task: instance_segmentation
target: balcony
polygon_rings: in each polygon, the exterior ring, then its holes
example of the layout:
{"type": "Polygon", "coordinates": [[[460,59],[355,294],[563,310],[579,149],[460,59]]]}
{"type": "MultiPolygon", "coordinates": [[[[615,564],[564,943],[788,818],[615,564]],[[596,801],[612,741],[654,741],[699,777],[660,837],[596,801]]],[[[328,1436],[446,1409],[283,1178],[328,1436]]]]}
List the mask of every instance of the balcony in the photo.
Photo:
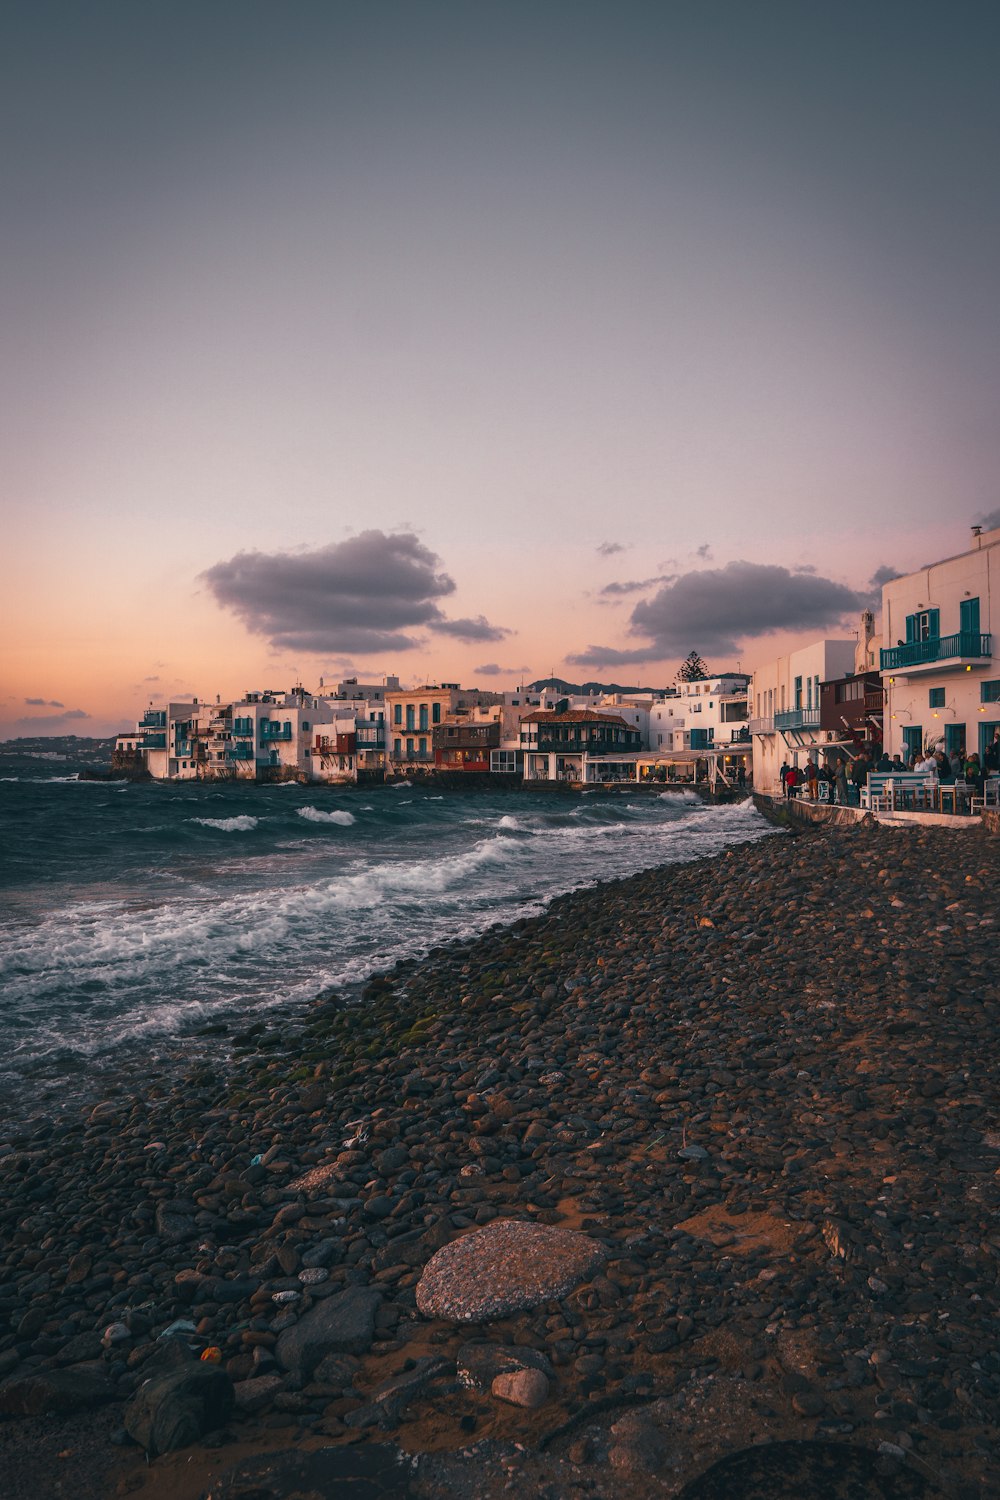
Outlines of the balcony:
{"type": "Polygon", "coordinates": [[[138,726],[142,729],[166,729],[167,716],[165,711],[147,710],[144,714],[138,726]]]}
{"type": "Polygon", "coordinates": [[[142,750],[166,749],[167,743],[167,738],[165,733],[153,734],[148,733],[143,736],[141,744],[142,750]]]}
{"type": "Polygon", "coordinates": [[[797,708],[776,714],[774,721],[775,729],[780,732],[808,728],[818,728],[820,724],[820,708],[797,708]]]}
{"type": "Polygon", "coordinates": [[[758,734],[770,734],[774,732],[775,728],[775,722],[772,716],[762,717],[751,718],[749,722],[749,731],[751,735],[758,734]]]}
{"type": "Polygon", "coordinates": [[[266,722],[260,725],[260,737],[262,746],[277,742],[290,742],[292,738],[292,731],[290,726],[271,725],[266,722]]]}
{"type": "Polygon", "coordinates": [[[990,658],[992,653],[990,633],[960,632],[946,637],[935,637],[881,650],[880,655],[880,668],[883,673],[896,671],[909,673],[944,668],[958,668],[972,662],[990,658]]]}
{"type": "Polygon", "coordinates": [[[244,741],[237,741],[226,747],[225,758],[230,761],[254,760],[254,752],[252,742],[244,741]]]}

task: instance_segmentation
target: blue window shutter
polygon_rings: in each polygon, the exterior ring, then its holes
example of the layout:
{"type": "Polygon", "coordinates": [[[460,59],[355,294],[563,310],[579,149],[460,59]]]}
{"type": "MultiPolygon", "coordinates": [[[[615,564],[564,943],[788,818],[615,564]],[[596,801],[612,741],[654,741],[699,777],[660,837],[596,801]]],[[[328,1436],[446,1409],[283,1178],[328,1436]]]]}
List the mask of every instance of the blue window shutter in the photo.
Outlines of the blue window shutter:
{"type": "Polygon", "coordinates": [[[938,639],[940,636],[940,611],[936,609],[927,610],[928,617],[929,633],[929,638],[938,639]]]}

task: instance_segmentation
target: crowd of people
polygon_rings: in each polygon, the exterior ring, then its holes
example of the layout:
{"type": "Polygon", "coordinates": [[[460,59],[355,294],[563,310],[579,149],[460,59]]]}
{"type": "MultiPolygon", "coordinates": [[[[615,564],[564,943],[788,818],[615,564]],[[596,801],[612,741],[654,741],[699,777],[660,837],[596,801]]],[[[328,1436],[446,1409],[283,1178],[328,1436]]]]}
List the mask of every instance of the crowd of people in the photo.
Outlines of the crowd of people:
{"type": "Polygon", "coordinates": [[[786,762],[781,766],[780,777],[786,799],[798,796],[845,805],[858,805],[870,773],[920,773],[936,778],[941,785],[963,784],[970,789],[970,795],[981,795],[986,777],[1000,775],[1000,730],[982,756],[974,752],[967,756],[958,749],[946,750],[943,742],[923,750],[916,750],[905,759],[898,754],[890,756],[878,746],[863,749],[851,756],[841,747],[820,760],[812,753],[803,768],[786,762]]]}

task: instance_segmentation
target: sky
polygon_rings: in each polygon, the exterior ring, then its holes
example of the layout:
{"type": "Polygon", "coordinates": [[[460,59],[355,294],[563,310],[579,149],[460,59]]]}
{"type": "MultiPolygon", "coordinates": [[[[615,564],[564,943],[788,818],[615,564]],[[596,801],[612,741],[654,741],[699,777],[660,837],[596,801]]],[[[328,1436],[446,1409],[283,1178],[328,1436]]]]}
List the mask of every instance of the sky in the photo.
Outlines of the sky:
{"type": "Polygon", "coordinates": [[[0,736],[121,730],[151,701],[394,673],[407,683],[446,680],[502,689],[547,674],[666,686],[691,649],[716,670],[753,665],[819,635],[848,636],[882,579],[965,549],[972,522],[999,517],[1000,9],[995,4],[709,0],[468,0],[79,3],[12,0],[1,53],[0,466],[4,565],[0,621],[0,736]]]}

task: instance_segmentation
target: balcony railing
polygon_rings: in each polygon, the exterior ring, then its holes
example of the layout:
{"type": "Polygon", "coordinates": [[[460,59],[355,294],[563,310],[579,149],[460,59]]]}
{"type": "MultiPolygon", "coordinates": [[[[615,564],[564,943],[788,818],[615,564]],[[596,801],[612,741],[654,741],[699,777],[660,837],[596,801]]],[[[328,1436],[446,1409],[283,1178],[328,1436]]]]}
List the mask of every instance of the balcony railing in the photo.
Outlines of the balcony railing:
{"type": "Polygon", "coordinates": [[[147,729],[147,728],[156,729],[166,727],[167,716],[165,711],[147,710],[144,714],[140,724],[140,728],[147,729]]]}
{"type": "Polygon", "coordinates": [[[163,733],[146,733],[142,740],[142,747],[144,750],[157,749],[166,749],[167,744],[167,740],[165,732],[163,733]]]}
{"type": "Polygon", "coordinates": [[[777,713],[774,720],[775,729],[779,731],[794,730],[805,728],[818,728],[820,724],[820,708],[797,708],[777,713]]]}
{"type": "Polygon", "coordinates": [[[751,735],[756,734],[769,734],[774,732],[775,724],[773,716],[751,718],[749,722],[749,731],[751,735]]]}
{"type": "Polygon", "coordinates": [[[292,738],[292,731],[290,726],[286,727],[275,726],[271,727],[265,724],[260,725],[260,737],[262,745],[280,741],[289,742],[292,738]]]}
{"type": "Polygon", "coordinates": [[[880,665],[882,671],[902,670],[906,668],[958,659],[979,659],[991,656],[991,637],[990,633],[970,632],[961,632],[945,637],[937,637],[880,650],[880,665]]]}

